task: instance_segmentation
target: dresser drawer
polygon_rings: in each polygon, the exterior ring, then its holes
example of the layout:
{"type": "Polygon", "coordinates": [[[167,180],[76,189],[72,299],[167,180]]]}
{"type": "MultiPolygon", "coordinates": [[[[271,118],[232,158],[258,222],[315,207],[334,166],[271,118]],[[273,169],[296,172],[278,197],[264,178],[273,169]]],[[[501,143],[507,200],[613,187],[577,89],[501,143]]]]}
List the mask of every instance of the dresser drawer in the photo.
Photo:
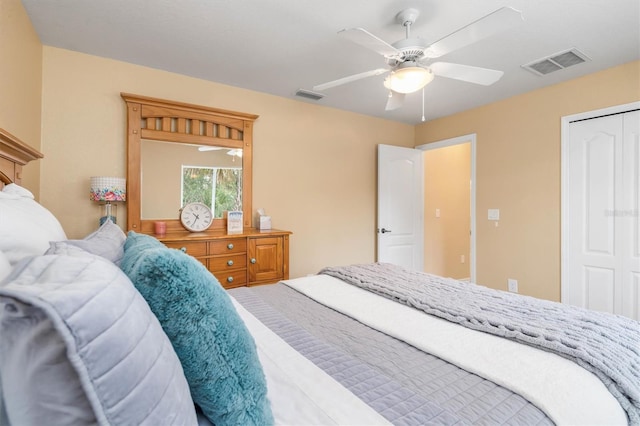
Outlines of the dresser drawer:
{"type": "Polygon", "coordinates": [[[245,253],[246,251],[247,243],[246,238],[238,238],[234,239],[224,239],[212,241],[210,243],[210,254],[215,255],[220,255],[228,253],[245,253]]]}
{"type": "Polygon", "coordinates": [[[216,278],[224,288],[230,288],[242,286],[246,285],[247,274],[245,270],[237,270],[233,271],[222,271],[212,272],[216,278]]]}
{"type": "Polygon", "coordinates": [[[247,262],[246,254],[242,253],[242,254],[229,255],[225,255],[213,257],[209,258],[209,268],[212,272],[229,270],[238,269],[245,269],[247,262]]]}
{"type": "Polygon", "coordinates": [[[178,249],[192,256],[196,257],[207,256],[207,249],[206,242],[165,242],[164,244],[168,247],[178,249]]]}

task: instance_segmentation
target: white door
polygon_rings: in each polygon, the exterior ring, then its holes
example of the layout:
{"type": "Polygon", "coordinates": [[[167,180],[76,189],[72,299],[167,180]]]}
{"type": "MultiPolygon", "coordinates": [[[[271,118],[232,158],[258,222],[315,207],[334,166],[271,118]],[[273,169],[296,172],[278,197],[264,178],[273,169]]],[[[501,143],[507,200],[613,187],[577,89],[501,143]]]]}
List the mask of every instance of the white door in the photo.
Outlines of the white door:
{"type": "Polygon", "coordinates": [[[640,321],[640,221],[639,214],[640,182],[640,111],[635,111],[570,123],[566,149],[566,210],[564,215],[566,270],[563,281],[563,302],[596,310],[628,316],[640,321]]]}
{"type": "Polygon", "coordinates": [[[622,180],[623,184],[621,210],[618,214],[623,241],[622,254],[623,296],[622,307],[622,315],[630,317],[640,321],[640,111],[636,111],[624,114],[623,131],[623,145],[622,149],[623,165],[622,180]]]}
{"type": "Polygon", "coordinates": [[[423,152],[415,149],[384,145],[378,145],[378,201],[377,258],[379,262],[393,263],[412,270],[423,271],[424,255],[423,241],[424,177],[424,167],[423,152]]]}

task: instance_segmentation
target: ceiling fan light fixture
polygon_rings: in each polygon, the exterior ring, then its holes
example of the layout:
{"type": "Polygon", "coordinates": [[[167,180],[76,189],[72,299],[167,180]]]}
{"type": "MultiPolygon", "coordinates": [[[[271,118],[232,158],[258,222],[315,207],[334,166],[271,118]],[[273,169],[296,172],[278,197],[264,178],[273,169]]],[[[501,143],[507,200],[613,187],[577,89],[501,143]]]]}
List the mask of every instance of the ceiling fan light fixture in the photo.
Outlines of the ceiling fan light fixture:
{"type": "Polygon", "coordinates": [[[399,68],[391,72],[384,80],[384,85],[386,88],[395,92],[407,94],[415,92],[421,89],[431,82],[434,78],[433,72],[427,68],[416,66],[415,63],[404,63],[399,66],[399,68]]]}

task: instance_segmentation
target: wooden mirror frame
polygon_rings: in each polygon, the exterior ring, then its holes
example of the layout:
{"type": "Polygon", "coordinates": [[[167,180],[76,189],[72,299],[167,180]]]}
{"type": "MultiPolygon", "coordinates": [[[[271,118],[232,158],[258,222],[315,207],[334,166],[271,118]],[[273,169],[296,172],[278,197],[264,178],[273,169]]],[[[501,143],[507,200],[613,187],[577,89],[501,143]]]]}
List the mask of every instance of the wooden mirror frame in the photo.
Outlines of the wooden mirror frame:
{"type": "MultiPolygon", "coordinates": [[[[154,222],[159,220],[167,222],[167,232],[184,230],[178,218],[178,211],[175,218],[161,218],[144,220],[141,216],[141,139],[191,144],[218,146],[243,150],[242,208],[244,228],[252,228],[252,137],[253,123],[259,115],[249,114],[190,104],[147,97],[125,93],[120,93],[127,105],[127,229],[137,232],[150,234],[154,232],[154,222]]],[[[211,229],[226,229],[226,219],[214,219],[211,229]]]]}

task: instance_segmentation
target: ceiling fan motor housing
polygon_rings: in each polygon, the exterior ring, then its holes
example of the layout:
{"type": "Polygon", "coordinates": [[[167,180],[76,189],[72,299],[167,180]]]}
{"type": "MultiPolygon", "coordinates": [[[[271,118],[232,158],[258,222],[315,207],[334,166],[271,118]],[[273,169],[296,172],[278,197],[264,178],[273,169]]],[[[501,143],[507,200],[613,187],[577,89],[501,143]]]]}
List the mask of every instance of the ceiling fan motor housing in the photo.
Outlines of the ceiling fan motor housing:
{"type": "Polygon", "coordinates": [[[393,67],[407,61],[416,62],[424,56],[424,53],[428,45],[424,39],[418,38],[411,38],[409,39],[402,39],[392,44],[400,53],[400,55],[386,58],[387,64],[393,67]]]}

